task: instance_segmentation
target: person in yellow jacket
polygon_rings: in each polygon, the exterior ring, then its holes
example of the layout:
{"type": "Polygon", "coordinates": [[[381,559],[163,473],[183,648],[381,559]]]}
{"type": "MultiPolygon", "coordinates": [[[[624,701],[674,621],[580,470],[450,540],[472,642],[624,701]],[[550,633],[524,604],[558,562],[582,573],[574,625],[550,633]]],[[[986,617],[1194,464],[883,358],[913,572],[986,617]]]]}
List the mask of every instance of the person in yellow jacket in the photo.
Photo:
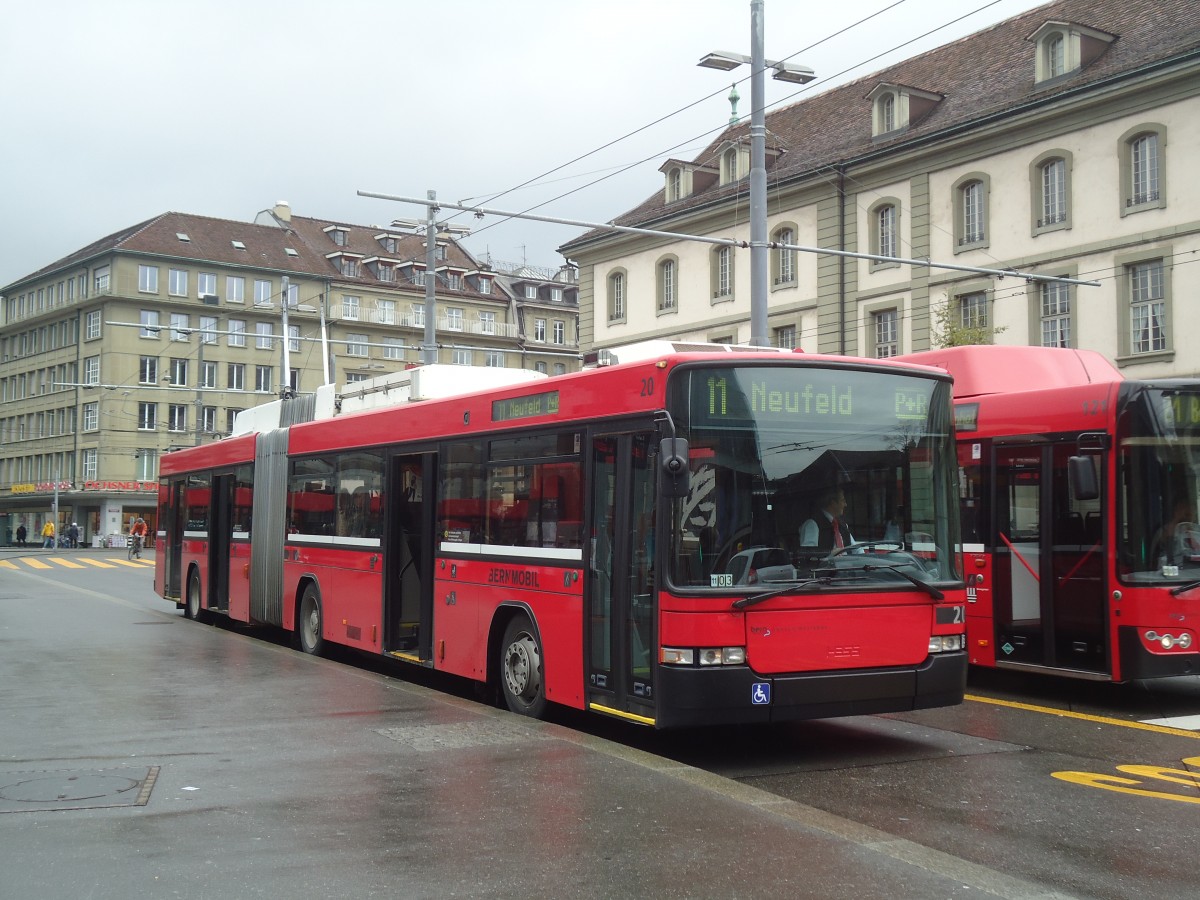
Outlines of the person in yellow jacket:
{"type": "Polygon", "coordinates": [[[55,523],[51,520],[47,520],[41,532],[41,534],[44,540],[43,545],[43,549],[51,549],[54,547],[55,531],[55,523]]]}

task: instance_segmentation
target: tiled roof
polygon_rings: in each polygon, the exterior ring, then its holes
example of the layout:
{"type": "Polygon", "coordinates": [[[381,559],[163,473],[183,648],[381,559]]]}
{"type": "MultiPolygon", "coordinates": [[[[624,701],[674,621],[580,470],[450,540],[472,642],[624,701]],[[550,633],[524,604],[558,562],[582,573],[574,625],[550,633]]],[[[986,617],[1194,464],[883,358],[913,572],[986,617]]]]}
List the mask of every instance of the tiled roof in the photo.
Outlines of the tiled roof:
{"type": "MultiPolygon", "coordinates": [[[[331,254],[340,251],[362,258],[380,257],[399,261],[416,260],[423,268],[426,256],[424,234],[404,234],[392,229],[297,216],[281,227],[174,212],[168,212],[101,239],[13,283],[21,284],[82,263],[96,256],[115,251],[201,261],[327,278],[342,283],[391,288],[404,287],[407,281],[379,282],[367,266],[360,267],[360,276],[343,276],[331,254]],[[346,232],[347,244],[339,248],[323,229],[331,225],[339,226],[346,232]],[[386,252],[375,236],[384,233],[398,237],[397,251],[386,252]],[[234,246],[236,240],[244,249],[234,246]]],[[[478,271],[479,263],[454,241],[447,244],[447,259],[438,261],[437,268],[449,267],[464,272],[478,271]]],[[[475,294],[474,289],[465,285],[461,293],[475,294]]],[[[490,295],[478,295],[486,299],[503,299],[490,295]]],[[[438,292],[445,292],[445,286],[439,283],[438,292]]]]}
{"type": "MultiPolygon", "coordinates": [[[[890,147],[903,147],[914,140],[1016,110],[1024,106],[1200,50],[1200,2],[1196,0],[1059,0],[1042,6],[941,47],[791,105],[766,113],[766,130],[787,152],[767,170],[772,184],[890,147]],[[1114,34],[1116,39],[1098,59],[1075,74],[1042,87],[1034,84],[1035,45],[1028,38],[1046,21],[1067,22],[1114,34]],[[872,137],[870,91],[880,83],[908,86],[945,96],[925,118],[886,144],[872,137]]],[[[711,188],[667,205],[663,190],[613,221],[620,225],[643,224],[747,190],[745,180],[711,188]]],[[[728,140],[749,140],[749,119],[724,131],[695,160],[710,164],[728,140]]],[[[596,230],[564,245],[564,252],[607,232],[596,230]]]]}

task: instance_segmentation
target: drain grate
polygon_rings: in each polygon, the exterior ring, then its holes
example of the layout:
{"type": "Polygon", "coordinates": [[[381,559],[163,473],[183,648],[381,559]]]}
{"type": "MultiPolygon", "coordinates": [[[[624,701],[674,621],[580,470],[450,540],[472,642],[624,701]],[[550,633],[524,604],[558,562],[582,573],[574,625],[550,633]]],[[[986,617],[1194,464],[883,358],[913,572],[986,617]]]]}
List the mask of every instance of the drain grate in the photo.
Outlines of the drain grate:
{"type": "Polygon", "coordinates": [[[0,773],[0,813],[31,811],[72,810],[143,806],[147,804],[159,771],[159,766],[144,768],[128,768],[88,771],[65,771],[0,773]]]}

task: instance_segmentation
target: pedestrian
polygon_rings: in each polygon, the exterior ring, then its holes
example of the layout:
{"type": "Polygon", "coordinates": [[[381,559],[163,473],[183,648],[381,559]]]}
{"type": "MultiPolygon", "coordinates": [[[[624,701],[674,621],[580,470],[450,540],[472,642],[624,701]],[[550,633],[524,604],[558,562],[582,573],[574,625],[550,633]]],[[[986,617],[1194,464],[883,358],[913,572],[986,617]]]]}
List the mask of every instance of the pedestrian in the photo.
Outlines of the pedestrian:
{"type": "Polygon", "coordinates": [[[79,528],[76,522],[72,522],[67,532],[68,544],[69,548],[78,548],[79,544],[79,528]]]}
{"type": "Polygon", "coordinates": [[[47,520],[42,529],[41,534],[43,541],[43,549],[53,549],[55,541],[55,523],[51,520],[47,520]]]}
{"type": "Polygon", "coordinates": [[[16,534],[17,542],[21,548],[25,546],[27,535],[27,530],[25,525],[23,522],[17,527],[16,534]]]}

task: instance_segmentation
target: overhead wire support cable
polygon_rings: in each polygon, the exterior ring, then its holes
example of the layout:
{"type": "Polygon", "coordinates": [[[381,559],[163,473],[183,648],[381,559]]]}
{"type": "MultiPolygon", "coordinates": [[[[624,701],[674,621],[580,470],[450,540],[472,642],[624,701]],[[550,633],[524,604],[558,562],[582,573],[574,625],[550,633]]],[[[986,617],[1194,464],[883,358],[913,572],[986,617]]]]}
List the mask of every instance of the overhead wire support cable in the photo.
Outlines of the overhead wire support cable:
{"type": "MultiPolygon", "coordinates": [[[[768,241],[763,244],[767,249],[780,249],[817,254],[895,263],[917,267],[933,268],[1024,279],[1028,281],[1058,283],[1099,287],[1101,282],[1025,272],[1013,269],[999,269],[938,262],[926,258],[917,259],[807,246],[768,241]]],[[[688,241],[748,249],[753,242],[728,238],[721,238],[606,223],[600,223],[501,210],[436,201],[437,206],[469,212],[477,216],[492,215],[599,230],[607,230],[621,233],[688,241]]],[[[420,205],[430,205],[430,200],[358,190],[357,196],[420,205]]]]}

